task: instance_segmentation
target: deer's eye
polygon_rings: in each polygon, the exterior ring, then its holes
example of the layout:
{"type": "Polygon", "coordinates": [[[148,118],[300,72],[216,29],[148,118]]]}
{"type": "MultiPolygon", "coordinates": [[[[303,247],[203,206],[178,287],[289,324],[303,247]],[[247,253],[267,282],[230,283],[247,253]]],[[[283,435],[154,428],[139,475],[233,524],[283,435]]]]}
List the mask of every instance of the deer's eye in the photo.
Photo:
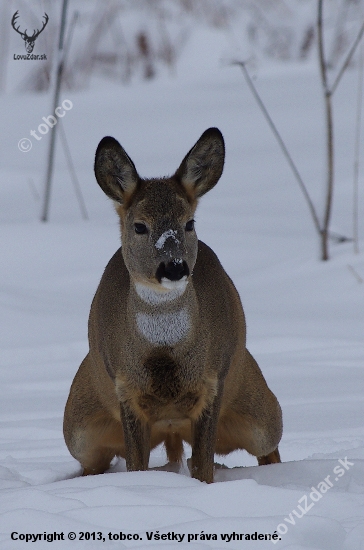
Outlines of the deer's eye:
{"type": "Polygon", "coordinates": [[[192,220],[194,219],[190,220],[186,223],[185,228],[186,231],[193,231],[194,229],[194,220],[192,220]]]}
{"type": "Polygon", "coordinates": [[[134,225],[135,233],[140,234],[146,234],[147,232],[147,228],[145,224],[141,223],[135,223],[134,225]]]}

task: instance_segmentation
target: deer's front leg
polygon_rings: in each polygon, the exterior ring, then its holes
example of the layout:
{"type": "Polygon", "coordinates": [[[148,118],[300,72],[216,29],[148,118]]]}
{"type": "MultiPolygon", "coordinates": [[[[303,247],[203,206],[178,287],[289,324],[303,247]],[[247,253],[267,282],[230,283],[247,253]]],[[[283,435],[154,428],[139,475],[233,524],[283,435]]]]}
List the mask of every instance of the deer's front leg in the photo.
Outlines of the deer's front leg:
{"type": "Polygon", "coordinates": [[[218,393],[211,404],[204,410],[199,418],[192,424],[192,444],[191,473],[192,477],[204,482],[213,483],[214,467],[214,453],[216,441],[217,428],[223,385],[220,381],[218,393]]]}
{"type": "Polygon", "coordinates": [[[141,421],[127,405],[121,403],[121,415],[124,433],[126,466],[128,471],[134,471],[147,470],[149,461],[150,449],[150,429],[149,425],[141,421]]]}

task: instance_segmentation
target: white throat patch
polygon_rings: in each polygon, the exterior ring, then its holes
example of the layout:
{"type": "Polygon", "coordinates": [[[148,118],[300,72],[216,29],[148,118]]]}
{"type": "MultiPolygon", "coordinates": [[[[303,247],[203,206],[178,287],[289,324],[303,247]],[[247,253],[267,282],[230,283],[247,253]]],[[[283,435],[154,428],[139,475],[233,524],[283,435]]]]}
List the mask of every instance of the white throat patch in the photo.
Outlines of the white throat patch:
{"type": "Polygon", "coordinates": [[[157,313],[149,314],[138,312],[136,315],[136,322],[139,332],[152,344],[164,346],[163,345],[171,346],[175,344],[186,337],[191,327],[189,312],[184,308],[172,313],[156,314],[157,313]]]}
{"type": "Polygon", "coordinates": [[[142,300],[150,305],[156,305],[172,301],[181,296],[185,291],[188,283],[188,279],[185,275],[180,281],[171,281],[165,278],[162,278],[160,291],[157,286],[154,288],[150,285],[145,285],[141,283],[135,283],[135,288],[138,295],[142,300]]]}

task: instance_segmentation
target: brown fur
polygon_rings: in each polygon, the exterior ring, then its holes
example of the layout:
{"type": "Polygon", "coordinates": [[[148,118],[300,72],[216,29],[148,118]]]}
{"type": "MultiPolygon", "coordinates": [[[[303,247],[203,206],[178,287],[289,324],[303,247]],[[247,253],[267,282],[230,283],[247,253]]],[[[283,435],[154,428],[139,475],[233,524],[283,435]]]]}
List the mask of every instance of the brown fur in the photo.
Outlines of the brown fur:
{"type": "Polygon", "coordinates": [[[105,472],[114,456],[125,457],[128,471],[147,469],[150,451],[163,441],[169,462],[181,463],[184,440],[192,446],[191,475],[202,481],[213,482],[214,453],[225,455],[236,449],[244,449],[258,458],[259,465],[280,462],[278,447],[282,431],[281,411],[277,400],[269,389],[257,364],[246,348],[246,330],[244,314],[237,291],[212,250],[198,239],[191,225],[198,198],[214,186],[222,173],[224,158],[224,141],[218,129],[208,129],[186,156],[176,174],[170,178],[143,180],[138,176],[134,164],[114,138],[103,138],[96,152],[95,171],[97,181],[108,196],[118,203],[123,247],[115,253],[105,270],[93,301],[89,319],[89,352],[76,374],[65,409],[64,436],[71,454],[82,463],[85,475],[105,472]]]}

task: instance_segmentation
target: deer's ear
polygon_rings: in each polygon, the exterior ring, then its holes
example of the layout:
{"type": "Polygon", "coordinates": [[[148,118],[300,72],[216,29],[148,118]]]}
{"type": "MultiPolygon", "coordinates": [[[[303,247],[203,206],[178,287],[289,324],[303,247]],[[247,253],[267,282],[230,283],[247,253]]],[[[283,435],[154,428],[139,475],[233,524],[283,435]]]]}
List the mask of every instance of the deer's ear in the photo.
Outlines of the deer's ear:
{"type": "Polygon", "coordinates": [[[197,199],[211,189],[217,182],[221,176],[223,170],[225,154],[224,140],[220,131],[216,128],[210,128],[205,131],[197,142],[183,160],[175,175],[186,189],[188,193],[193,195],[197,199]]]}
{"type": "Polygon", "coordinates": [[[104,137],[100,142],[96,150],[94,170],[97,181],[100,186],[107,196],[120,204],[125,204],[126,200],[132,195],[136,188],[139,178],[134,164],[117,140],[111,137],[104,137]]]}

